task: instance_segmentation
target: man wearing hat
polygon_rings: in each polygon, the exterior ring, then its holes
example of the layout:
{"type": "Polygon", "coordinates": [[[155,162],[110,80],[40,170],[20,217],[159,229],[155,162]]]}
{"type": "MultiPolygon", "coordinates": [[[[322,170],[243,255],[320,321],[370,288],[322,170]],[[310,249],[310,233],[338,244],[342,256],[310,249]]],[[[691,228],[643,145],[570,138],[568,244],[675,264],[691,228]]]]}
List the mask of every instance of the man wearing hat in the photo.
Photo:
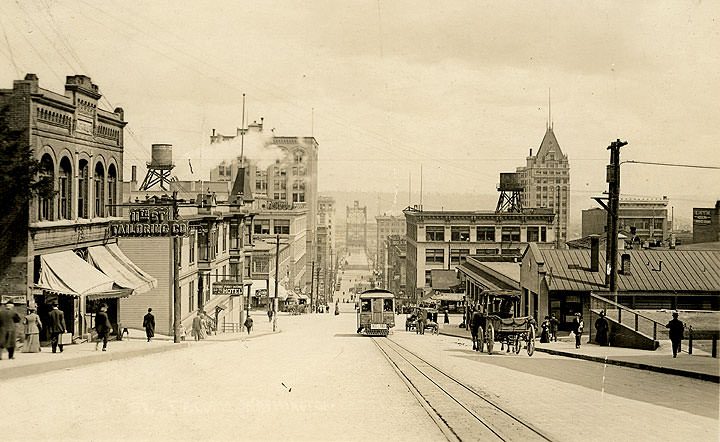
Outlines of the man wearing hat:
{"type": "Polygon", "coordinates": [[[107,305],[103,304],[100,306],[100,310],[97,314],[95,318],[95,329],[98,334],[98,340],[96,343],[96,350],[98,350],[99,343],[102,339],[103,344],[102,351],[106,351],[107,347],[108,336],[113,332],[112,327],[107,314],[107,305]]]}
{"type": "Polygon", "coordinates": [[[11,301],[6,302],[4,307],[0,307],[0,359],[2,356],[2,348],[7,348],[9,359],[14,359],[14,353],[16,342],[16,324],[20,322],[20,317],[14,310],[14,305],[11,301]]]}
{"type": "Polygon", "coordinates": [[[49,330],[51,337],[52,353],[56,353],[56,349],[59,347],[60,352],[63,353],[63,347],[61,335],[66,332],[66,325],[63,311],[58,309],[58,303],[55,302],[49,315],[49,330]]]}
{"type": "Polygon", "coordinates": [[[669,337],[671,341],[672,345],[673,357],[676,358],[678,353],[681,351],[681,342],[683,337],[684,331],[684,326],[683,322],[678,319],[678,312],[673,312],[673,318],[666,326],[669,330],[669,337]]]}

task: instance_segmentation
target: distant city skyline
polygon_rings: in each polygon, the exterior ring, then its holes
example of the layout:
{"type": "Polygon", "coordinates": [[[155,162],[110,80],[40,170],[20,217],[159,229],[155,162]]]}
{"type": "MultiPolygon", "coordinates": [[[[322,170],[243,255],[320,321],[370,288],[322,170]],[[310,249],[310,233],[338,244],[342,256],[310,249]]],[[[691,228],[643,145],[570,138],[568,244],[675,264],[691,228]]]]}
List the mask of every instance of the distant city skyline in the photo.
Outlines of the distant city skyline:
{"type": "MultiPolygon", "coordinates": [[[[65,0],[48,3],[33,0],[27,3],[5,3],[0,8],[3,37],[0,41],[0,88],[8,88],[29,71],[38,74],[41,88],[60,91],[66,75],[86,74],[102,87],[104,108],[124,107],[126,119],[125,178],[133,164],[143,173],[153,143],[173,143],[179,179],[209,179],[190,172],[187,159],[200,163],[199,153],[214,129],[231,134],[242,124],[242,93],[246,93],[248,121],[261,119],[279,135],[315,136],[319,144],[319,191],[406,191],[410,174],[414,189],[418,189],[421,164],[425,191],[492,194],[500,172],[511,172],[523,162],[530,148],[538,149],[548,120],[548,89],[552,90],[552,115],[555,133],[571,164],[571,220],[590,204],[577,204],[605,190],[606,145],[617,137],[628,141],[621,159],[719,165],[720,113],[714,99],[720,91],[720,52],[716,17],[720,16],[717,3],[612,4],[544,3],[524,5],[458,3],[438,11],[435,3],[410,2],[337,4],[267,2],[239,6],[233,2],[199,2],[178,8],[172,1],[126,2],[107,8],[65,0]]],[[[667,195],[673,205],[706,207],[720,196],[717,171],[624,164],[622,187],[623,194],[652,197],[667,195]]]]}

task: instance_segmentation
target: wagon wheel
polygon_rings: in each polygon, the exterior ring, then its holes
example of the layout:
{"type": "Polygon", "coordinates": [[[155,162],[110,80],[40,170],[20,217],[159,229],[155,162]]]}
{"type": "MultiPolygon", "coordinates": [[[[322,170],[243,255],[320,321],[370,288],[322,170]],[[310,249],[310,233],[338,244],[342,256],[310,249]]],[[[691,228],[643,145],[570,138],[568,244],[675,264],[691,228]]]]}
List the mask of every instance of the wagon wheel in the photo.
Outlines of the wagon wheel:
{"type": "Polygon", "coordinates": [[[484,345],[485,341],[484,336],[484,331],[482,327],[479,327],[476,340],[477,340],[477,351],[482,352],[483,350],[484,345]]]}
{"type": "Polygon", "coordinates": [[[531,324],[527,334],[527,350],[528,356],[532,356],[534,352],[535,348],[535,328],[531,324]]]}
{"type": "Polygon", "coordinates": [[[521,336],[519,333],[515,338],[515,353],[518,354],[520,353],[521,349],[521,345],[522,341],[521,336]]]}
{"type": "Polygon", "coordinates": [[[492,325],[493,324],[488,323],[487,328],[487,333],[485,337],[487,342],[488,354],[492,354],[492,352],[494,341],[494,329],[492,325]]]}

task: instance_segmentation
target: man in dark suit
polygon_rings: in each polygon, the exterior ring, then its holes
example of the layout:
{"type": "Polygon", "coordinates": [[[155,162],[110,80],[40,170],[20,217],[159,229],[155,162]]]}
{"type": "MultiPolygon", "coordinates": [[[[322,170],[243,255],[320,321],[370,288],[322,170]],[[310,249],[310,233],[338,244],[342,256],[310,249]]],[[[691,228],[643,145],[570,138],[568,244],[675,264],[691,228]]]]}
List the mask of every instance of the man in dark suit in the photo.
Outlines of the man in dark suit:
{"type": "Polygon", "coordinates": [[[66,332],[66,325],[63,311],[58,309],[58,304],[54,302],[53,308],[49,314],[50,321],[49,322],[49,330],[51,337],[52,353],[56,353],[56,349],[59,347],[60,352],[63,353],[63,347],[61,335],[66,332]]]}
{"type": "Polygon", "coordinates": [[[151,338],[154,337],[155,321],[154,315],[151,313],[153,308],[148,308],[148,313],[144,316],[143,325],[146,331],[147,342],[150,342],[151,338]]]}
{"type": "Polygon", "coordinates": [[[16,324],[20,322],[20,316],[13,310],[14,304],[11,302],[7,302],[5,306],[0,307],[0,359],[2,355],[2,348],[7,348],[9,359],[14,359],[14,353],[16,342],[16,324]]]}
{"type": "Polygon", "coordinates": [[[96,316],[95,321],[95,329],[98,334],[98,340],[96,343],[96,350],[97,350],[101,339],[103,343],[102,351],[106,351],[107,347],[107,343],[109,334],[112,333],[112,327],[107,314],[107,306],[104,304],[102,304],[99,311],[96,316]]]}

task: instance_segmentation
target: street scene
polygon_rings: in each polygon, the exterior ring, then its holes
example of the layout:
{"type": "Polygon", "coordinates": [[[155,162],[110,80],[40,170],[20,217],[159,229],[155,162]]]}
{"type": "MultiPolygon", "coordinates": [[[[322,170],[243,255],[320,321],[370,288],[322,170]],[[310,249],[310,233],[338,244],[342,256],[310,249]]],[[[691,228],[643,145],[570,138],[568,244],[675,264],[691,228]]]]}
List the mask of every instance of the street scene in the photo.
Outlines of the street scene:
{"type": "Polygon", "coordinates": [[[183,441],[187,440],[340,441],[720,441],[720,155],[715,147],[720,143],[718,5],[709,2],[652,4],[551,2],[522,4],[462,1],[446,4],[419,1],[295,2],[172,1],[97,3],[81,0],[0,2],[0,439],[11,441],[183,441]]]}

